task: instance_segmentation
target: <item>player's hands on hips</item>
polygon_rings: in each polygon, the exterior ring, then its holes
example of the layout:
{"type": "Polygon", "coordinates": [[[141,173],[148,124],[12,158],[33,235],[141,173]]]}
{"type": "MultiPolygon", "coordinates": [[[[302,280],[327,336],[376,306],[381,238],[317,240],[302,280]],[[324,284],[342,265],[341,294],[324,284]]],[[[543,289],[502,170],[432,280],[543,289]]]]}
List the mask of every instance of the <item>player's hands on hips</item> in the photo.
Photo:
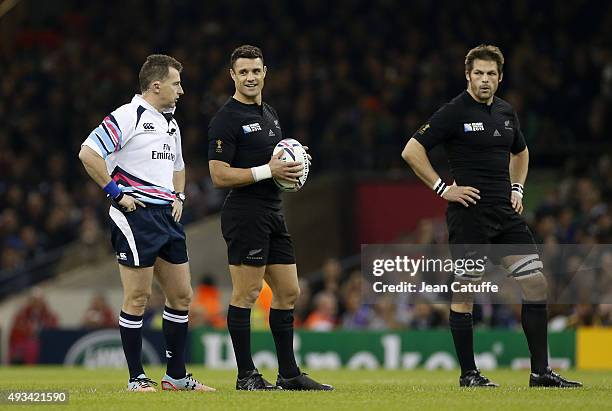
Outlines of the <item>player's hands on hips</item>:
{"type": "Polygon", "coordinates": [[[285,180],[294,183],[298,183],[298,178],[302,176],[303,172],[303,165],[299,162],[285,162],[280,159],[284,153],[284,149],[273,156],[268,164],[270,167],[271,173],[273,178],[278,179],[285,180]]]}
{"type": "Polygon", "coordinates": [[[448,186],[448,190],[443,194],[443,198],[450,202],[457,202],[461,203],[464,207],[469,207],[469,203],[476,204],[480,198],[479,194],[479,190],[473,187],[469,186],[459,186],[455,183],[452,185],[448,186]]]}
{"type": "Polygon", "coordinates": [[[183,202],[177,198],[176,197],[172,205],[172,215],[176,223],[180,222],[181,216],[182,218],[183,206],[183,202]]]}
{"type": "Polygon", "coordinates": [[[511,203],[513,208],[518,214],[522,214],[523,210],[522,198],[519,194],[512,190],[511,195],[511,203]]]}
{"type": "Polygon", "coordinates": [[[124,194],[120,201],[119,200],[118,204],[123,207],[126,212],[131,212],[136,210],[137,205],[141,206],[142,207],[146,207],[146,205],[137,199],[129,195],[125,194],[124,194]]]}

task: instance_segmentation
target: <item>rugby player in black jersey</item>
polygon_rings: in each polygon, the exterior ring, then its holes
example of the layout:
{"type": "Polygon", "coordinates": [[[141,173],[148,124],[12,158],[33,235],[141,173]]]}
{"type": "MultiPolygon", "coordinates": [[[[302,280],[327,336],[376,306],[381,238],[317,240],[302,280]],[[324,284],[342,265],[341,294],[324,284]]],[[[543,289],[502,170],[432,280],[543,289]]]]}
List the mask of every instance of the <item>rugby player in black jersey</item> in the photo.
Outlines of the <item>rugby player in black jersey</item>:
{"type": "Polygon", "coordinates": [[[262,91],[267,71],[260,48],[244,45],[233,51],[230,61],[230,75],[235,85],[235,93],[218,111],[209,124],[209,165],[212,181],[216,187],[232,189],[225,201],[221,215],[222,233],[228,248],[228,259],[233,288],[227,318],[228,326],[238,367],[236,389],[241,390],[333,390],[330,385],[318,383],[299,370],[295,358],[293,348],[293,308],[299,293],[297,270],[292,241],[286,227],[281,208],[280,191],[271,178],[296,182],[301,175],[303,167],[299,162],[281,162],[282,152],[272,157],[276,144],[284,137],[276,111],[262,100],[262,91]],[[253,364],[250,345],[250,313],[262,287],[264,278],[274,293],[269,318],[270,327],[274,338],[278,360],[279,374],[275,386],[265,380],[253,364]]]}
{"type": "MultiPolygon", "coordinates": [[[[547,344],[547,285],[533,237],[525,221],[521,216],[523,191],[528,169],[529,153],[516,114],[510,104],[494,95],[502,79],[504,59],[499,48],[489,45],[481,45],[468,52],[465,61],[465,74],[468,89],[439,109],[408,141],[402,155],[420,179],[449,203],[446,216],[449,234],[449,242],[453,258],[465,258],[471,256],[483,256],[487,249],[474,245],[502,244],[501,263],[520,285],[523,299],[521,321],[531,355],[530,386],[579,387],[580,383],[566,380],[548,367],[547,344]],[[439,143],[444,145],[449,161],[454,182],[447,186],[433,168],[426,153],[439,143]]],[[[460,386],[483,387],[498,386],[479,372],[474,362],[472,312],[474,295],[453,294],[450,313],[450,326],[461,370],[460,386]]],[[[484,273],[475,271],[456,279],[460,281],[479,281],[484,273]]]]}

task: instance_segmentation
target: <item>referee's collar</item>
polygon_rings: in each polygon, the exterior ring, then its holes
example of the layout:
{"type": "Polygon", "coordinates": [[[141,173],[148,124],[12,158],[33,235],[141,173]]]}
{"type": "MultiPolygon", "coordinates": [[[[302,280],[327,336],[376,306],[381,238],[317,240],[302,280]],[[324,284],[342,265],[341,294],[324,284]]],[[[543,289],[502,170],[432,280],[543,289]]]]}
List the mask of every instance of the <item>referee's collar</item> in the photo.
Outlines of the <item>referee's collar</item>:
{"type": "Polygon", "coordinates": [[[163,112],[161,112],[158,110],[144,99],[141,94],[135,94],[132,100],[132,102],[134,102],[144,107],[149,110],[153,111],[153,112],[161,114],[165,117],[169,114],[173,116],[176,109],[176,106],[170,109],[163,112]]]}

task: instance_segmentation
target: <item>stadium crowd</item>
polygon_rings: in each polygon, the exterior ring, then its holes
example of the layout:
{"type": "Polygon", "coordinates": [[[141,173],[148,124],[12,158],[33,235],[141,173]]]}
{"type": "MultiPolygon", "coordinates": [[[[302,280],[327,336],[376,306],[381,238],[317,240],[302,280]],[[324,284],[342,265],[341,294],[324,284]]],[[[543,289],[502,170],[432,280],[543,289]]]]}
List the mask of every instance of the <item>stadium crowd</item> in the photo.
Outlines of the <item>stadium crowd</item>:
{"type": "MultiPolygon", "coordinates": [[[[87,179],[77,159],[80,143],[110,109],[128,101],[137,90],[137,72],[145,57],[152,52],[165,52],[182,61],[185,93],[175,114],[183,131],[183,150],[188,166],[186,224],[220,208],[224,193],[212,188],[208,172],[206,153],[208,121],[232,90],[227,70],[229,52],[240,43],[253,43],[262,46],[269,69],[264,98],[278,109],[285,131],[311,147],[317,173],[407,170],[399,155],[406,139],[434,109],[464,89],[463,60],[467,48],[484,41],[499,44],[508,60],[500,94],[516,107],[530,148],[532,167],[559,167],[558,183],[529,219],[539,241],[565,243],[611,243],[612,171],[607,135],[612,123],[612,2],[566,2],[562,3],[517,1],[509,4],[493,2],[471,6],[449,1],[442,6],[423,1],[404,7],[392,2],[341,1],[333,7],[321,0],[297,4],[274,0],[260,4],[255,18],[237,2],[157,1],[154,8],[142,0],[121,3],[121,14],[105,3],[65,1],[36,5],[38,11],[17,10],[10,42],[1,42],[0,63],[3,67],[0,91],[0,271],[14,271],[53,250],[78,240],[86,244],[108,243],[104,226],[107,204],[100,189],[87,179]],[[572,19],[589,20],[589,25],[571,26],[572,19]]],[[[303,286],[299,319],[305,328],[326,329],[340,326],[353,328],[422,327],[444,324],[445,318],[434,307],[397,310],[385,302],[366,309],[357,302],[358,272],[343,273],[332,259],[325,264],[323,280],[303,286]]],[[[610,310],[599,305],[562,314],[610,324],[610,310]]],[[[490,325],[497,325],[496,316],[485,311],[480,318],[490,325]]],[[[503,312],[501,322],[513,323],[517,318],[503,312]]]]}
{"type": "Polygon", "coordinates": [[[514,2],[508,6],[493,2],[457,14],[460,3],[446,2],[443,8],[424,1],[400,8],[392,2],[355,2],[346,0],[331,9],[321,0],[295,4],[272,0],[261,5],[259,18],[242,30],[234,30],[247,12],[237,4],[221,2],[156,1],[156,7],[146,7],[144,1],[124,2],[118,15],[104,4],[67,1],[29,13],[18,14],[12,42],[3,42],[0,59],[4,68],[0,91],[0,209],[1,269],[13,269],[43,252],[78,239],[91,243],[99,241],[105,206],[100,190],[88,181],[75,158],[82,140],[111,108],[129,100],[137,85],[136,72],[149,52],[164,51],[184,62],[183,82],[186,93],[176,113],[183,130],[184,153],[189,167],[187,222],[218,208],[223,195],[211,189],[206,163],[206,132],[209,119],[230,94],[227,55],[238,43],[251,42],[263,46],[269,71],[265,96],[278,110],[285,129],[311,148],[319,170],[381,170],[404,167],[398,155],[405,140],[439,104],[458,93],[464,85],[462,62],[466,49],[480,41],[493,41],[501,46],[508,62],[501,93],[518,111],[533,154],[531,164],[558,165],[563,155],[595,152],[611,126],[612,72],[612,4],[603,2],[601,8],[574,1],[548,7],[548,2],[514,2]],[[569,25],[570,17],[590,22],[587,30],[569,25]],[[282,39],[292,39],[290,48],[282,39]]]}

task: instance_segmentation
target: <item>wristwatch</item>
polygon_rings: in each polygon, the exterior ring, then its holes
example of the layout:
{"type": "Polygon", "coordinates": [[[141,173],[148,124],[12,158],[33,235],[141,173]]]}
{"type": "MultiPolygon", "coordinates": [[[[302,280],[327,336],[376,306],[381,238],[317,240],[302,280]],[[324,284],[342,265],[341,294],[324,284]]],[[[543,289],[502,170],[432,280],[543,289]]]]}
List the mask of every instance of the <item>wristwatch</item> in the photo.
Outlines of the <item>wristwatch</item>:
{"type": "Polygon", "coordinates": [[[185,202],[186,198],[186,196],[184,192],[178,192],[177,191],[176,196],[183,204],[185,202]]]}

